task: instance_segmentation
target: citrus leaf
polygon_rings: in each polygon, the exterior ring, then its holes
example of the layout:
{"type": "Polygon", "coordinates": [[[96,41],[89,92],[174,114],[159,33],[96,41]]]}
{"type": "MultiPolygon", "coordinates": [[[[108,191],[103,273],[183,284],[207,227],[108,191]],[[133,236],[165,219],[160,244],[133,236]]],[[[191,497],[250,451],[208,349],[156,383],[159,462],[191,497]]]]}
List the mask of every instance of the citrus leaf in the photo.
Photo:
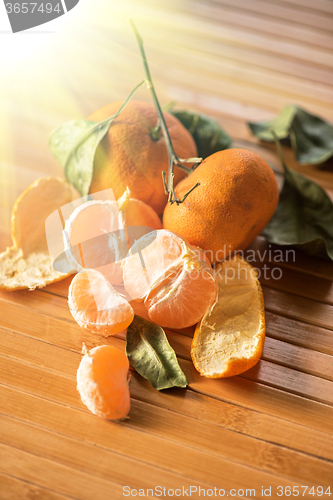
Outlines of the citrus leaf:
{"type": "Polygon", "coordinates": [[[274,137],[271,131],[272,128],[279,140],[283,140],[289,136],[289,131],[297,109],[296,106],[291,105],[287,105],[273,120],[256,123],[248,122],[248,125],[254,135],[261,140],[269,142],[274,142],[274,137]]]}
{"type": "Polygon", "coordinates": [[[324,190],[316,183],[303,176],[303,175],[290,169],[283,163],[285,174],[284,184],[281,192],[277,209],[275,213],[263,232],[263,234],[269,242],[281,245],[291,245],[296,246],[309,255],[314,255],[320,257],[333,259],[333,204],[331,200],[324,190]]]}
{"type": "Polygon", "coordinates": [[[134,88],[116,114],[100,122],[86,120],[84,119],[70,121],[59,127],[52,132],[49,139],[49,148],[51,152],[63,167],[67,180],[72,183],[82,196],[88,195],[93,174],[93,163],[96,150],[100,142],[106,134],[115,118],[120,114],[138,88],[146,82],[142,81],[134,88]]]}
{"type": "Polygon", "coordinates": [[[101,122],[95,122],[82,119],[68,122],[54,130],[51,134],[49,141],[49,148],[54,156],[61,164],[64,168],[65,175],[68,181],[72,183],[82,196],[88,195],[93,173],[93,163],[96,150],[98,145],[109,129],[112,120],[101,122]]]}
{"type": "Polygon", "coordinates": [[[271,129],[273,129],[280,140],[290,138],[296,157],[299,163],[306,164],[316,164],[324,162],[333,156],[333,126],[317,116],[309,113],[305,110],[297,106],[292,105],[288,105],[281,111],[277,117],[272,120],[259,123],[248,122],[248,125],[255,136],[264,141],[275,141],[271,129]]]}
{"type": "Polygon", "coordinates": [[[312,115],[301,109],[298,109],[298,111],[294,118],[290,133],[292,146],[296,153],[296,157],[299,163],[308,164],[314,164],[323,163],[333,156],[333,126],[316,116],[312,115]]]}
{"type": "Polygon", "coordinates": [[[146,320],[136,314],[133,321],[127,330],[126,345],[126,353],[131,364],[136,371],[150,382],[155,389],[159,390],[174,387],[187,387],[187,380],[179,365],[174,351],[169,344],[164,331],[161,327],[146,320]]]}
{"type": "Polygon", "coordinates": [[[232,140],[229,136],[220,126],[216,121],[204,115],[186,111],[172,111],[171,109],[170,113],[180,120],[180,121],[184,126],[192,135],[197,146],[198,154],[199,157],[205,158],[216,152],[229,148],[232,144],[232,140]]]}

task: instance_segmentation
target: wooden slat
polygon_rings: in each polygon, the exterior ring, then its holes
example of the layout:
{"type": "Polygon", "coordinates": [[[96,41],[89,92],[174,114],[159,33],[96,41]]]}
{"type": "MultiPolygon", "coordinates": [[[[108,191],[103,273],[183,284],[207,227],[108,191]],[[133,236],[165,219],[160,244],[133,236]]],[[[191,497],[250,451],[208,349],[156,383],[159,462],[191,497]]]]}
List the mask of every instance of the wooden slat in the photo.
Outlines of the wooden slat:
{"type": "MultiPolygon", "coordinates": [[[[292,383],[293,377],[289,374],[288,370],[277,365],[263,361],[262,365],[265,369],[266,376],[263,379],[261,375],[254,379],[271,385],[273,380],[275,385],[286,390],[312,398],[316,398],[317,388],[320,388],[320,395],[317,396],[319,401],[329,403],[333,402],[332,400],[333,394],[330,382],[326,381],[321,381],[315,377],[309,377],[305,374],[299,373],[297,383],[292,383]],[[280,375],[276,376],[276,369],[280,375]]],[[[312,374],[314,373],[320,375],[322,373],[324,378],[332,379],[332,370],[330,366],[331,358],[318,354],[316,356],[312,354],[304,359],[300,348],[295,347],[286,354],[285,344],[277,343],[281,348],[281,353],[278,351],[275,360],[285,366],[292,366],[312,374]],[[297,362],[297,358],[301,360],[301,362],[297,362]],[[310,359],[313,365],[311,367],[310,359]]],[[[189,351],[190,341],[186,342],[185,338],[179,337],[180,341],[176,341],[176,345],[172,344],[178,354],[182,353],[189,360],[189,351]]],[[[7,349],[4,347],[6,353],[10,352],[11,346],[10,334],[7,344],[7,349]]],[[[177,338],[176,333],[170,340],[177,338]]],[[[4,331],[4,345],[6,335],[4,331]]],[[[29,340],[27,338],[23,344],[29,340]]],[[[33,355],[37,354],[36,350],[33,355]]]]}
{"type": "MultiPolygon", "coordinates": [[[[185,360],[180,360],[189,381],[190,387],[203,393],[220,399],[223,393],[222,399],[253,409],[276,415],[280,413],[279,417],[316,428],[317,419],[309,419],[307,407],[316,406],[320,422],[319,429],[324,430],[325,415],[330,411],[328,406],[319,404],[292,394],[285,393],[276,389],[240,378],[221,380],[203,379],[193,367],[192,362],[185,360]],[[247,397],[251,393],[250,401],[247,397]],[[281,405],[283,409],[279,411],[281,405]]],[[[51,392],[58,383],[58,389],[55,395],[55,401],[66,400],[69,396],[66,391],[67,383],[67,377],[61,377],[59,382],[55,381],[53,373],[49,372],[42,374],[37,369],[33,370],[27,364],[28,377],[24,376],[20,382],[23,386],[19,386],[21,390],[29,391],[32,385],[34,392],[38,387],[38,391],[42,391],[45,383],[51,392]]],[[[17,360],[13,360],[2,356],[2,362],[6,367],[4,377],[5,383],[11,385],[17,383],[14,375],[17,370],[24,370],[25,364],[17,360]]],[[[124,349],[126,344],[122,341],[111,337],[102,341],[124,349]]],[[[94,337],[93,346],[99,343],[94,337]]],[[[328,429],[333,428],[330,419],[328,429]]],[[[308,388],[303,387],[304,394],[308,388]]],[[[65,402],[70,405],[70,400],[65,402]]],[[[88,343],[88,348],[92,346],[88,343]]]]}
{"type": "Polygon", "coordinates": [[[91,498],[101,499],[108,498],[112,493],[112,498],[119,499],[123,498],[123,491],[121,487],[107,480],[94,477],[92,481],[91,475],[74,469],[48,459],[40,457],[28,452],[22,451],[14,447],[0,444],[0,472],[4,475],[11,475],[25,481],[33,483],[39,487],[53,489],[63,495],[80,500],[91,500],[91,498]]]}
{"type": "MultiPolygon", "coordinates": [[[[332,390],[329,381],[324,381],[320,382],[317,378],[310,376],[310,378],[305,374],[298,373],[298,383],[296,384],[292,383],[293,376],[289,375],[288,370],[282,368],[268,363],[268,365],[264,360],[263,365],[265,369],[266,376],[264,378],[267,384],[272,384],[272,381],[278,381],[278,387],[291,391],[298,394],[305,395],[311,398],[316,397],[317,387],[321,388],[321,394],[317,396],[319,401],[328,403],[332,402],[332,390]],[[276,377],[276,369],[281,376],[276,377]]],[[[324,371],[324,377],[327,377],[329,372],[329,361],[321,367],[316,370],[320,372],[322,367],[324,371]]],[[[53,297],[57,299],[57,305],[58,309],[62,300],[63,304],[65,300],[60,297],[53,297]]],[[[64,317],[72,322],[73,322],[71,315],[64,317]]],[[[263,380],[261,376],[254,379],[262,382],[263,380]]],[[[42,304],[40,310],[45,312],[45,309],[42,304]]],[[[36,303],[36,301],[32,302],[30,300],[30,308],[32,303],[36,303]]],[[[17,292],[16,295],[21,294],[23,292],[17,292]]],[[[298,353],[299,358],[301,358],[301,353],[298,353]]],[[[43,291],[38,293],[43,295],[43,291]]],[[[185,349],[190,349],[187,345],[185,349]]],[[[31,300],[33,298],[30,293],[31,300]]],[[[51,294],[46,294],[44,295],[48,296],[51,294]]],[[[290,307],[290,299],[288,303],[290,307]]],[[[12,298],[13,294],[10,295],[12,298]]]]}
{"type": "Polygon", "coordinates": [[[18,306],[23,305],[37,311],[42,311],[53,317],[57,317],[71,321],[73,320],[68,307],[64,307],[65,303],[64,298],[49,294],[37,289],[32,292],[27,290],[21,290],[14,292],[8,292],[0,291],[0,299],[2,303],[1,307],[6,307],[6,304],[17,304],[18,306]]]}
{"type": "Polygon", "coordinates": [[[241,375],[243,377],[275,387],[309,398],[328,404],[333,405],[333,383],[328,380],[319,379],[311,375],[305,374],[299,371],[275,364],[268,361],[260,360],[257,365],[241,375]]]}
{"type": "MultiPolygon", "coordinates": [[[[92,415],[80,400],[75,379],[83,341],[88,348],[107,343],[125,350],[125,333],[107,339],[79,328],[68,311],[67,298],[71,278],[34,292],[0,293],[0,500],[122,499],[124,484],[147,488],[159,484],[173,488],[192,485],[229,488],[256,488],[256,498],[263,498],[261,488],[272,486],[272,498],[277,498],[277,486],[332,485],[333,469],[333,262],[307,257],[297,249],[294,259],[286,259],[288,249],[282,249],[282,263],[262,252],[280,249],[258,237],[249,249],[256,252],[256,265],[262,273],[265,265],[282,269],[282,278],[262,277],[266,311],[266,341],[260,362],[249,371],[235,378],[217,380],[202,378],[194,368],[190,355],[193,327],[178,331],[165,330],[190,385],[185,389],[157,391],[131,368],[131,408],[128,420],[121,423],[107,422],[92,415]]],[[[284,177],[274,144],[261,142],[252,135],[245,121],[271,120],[286,104],[294,103],[332,122],[333,110],[333,2],[329,0],[168,0],[125,0],[121,3],[93,6],[81,2],[71,17],[73,30],[67,39],[65,52],[58,44],[8,67],[6,62],[0,83],[1,103],[0,144],[0,253],[10,242],[10,214],[17,196],[36,176],[63,175],[62,168],[49,152],[47,144],[50,131],[66,121],[84,117],[108,102],[124,99],[144,75],[138,47],[128,21],[129,12],[142,35],[158,97],[162,105],[174,100],[179,108],[187,108],[213,116],[234,139],[234,145],[256,152],[270,164],[281,187],[284,177]]],[[[291,147],[282,147],[287,166],[318,182],[333,200],[332,161],[320,166],[298,164],[291,147]]],[[[142,86],[134,98],[151,102],[150,93],[142,86]]],[[[139,303],[134,311],[147,317],[145,306],[139,303]]],[[[303,498],[314,498],[308,491],[303,498]]]]}
{"type": "Polygon", "coordinates": [[[316,351],[328,354],[333,355],[333,340],[332,331],[327,329],[322,328],[306,323],[288,318],[267,311],[265,312],[266,320],[266,325],[269,336],[278,339],[316,351]]]}
{"type": "Polygon", "coordinates": [[[180,390],[167,391],[163,393],[149,391],[149,383],[134,373],[131,380],[131,390],[135,398],[145,401],[156,406],[160,406],[178,413],[192,416],[206,422],[212,422],[237,432],[262,439],[270,442],[279,444],[286,447],[304,451],[308,453],[332,459],[331,453],[327,453],[331,439],[331,433],[323,433],[324,427],[316,431],[312,428],[307,427],[305,419],[299,424],[283,419],[283,425],[281,425],[281,415],[277,416],[268,413],[261,413],[257,408],[253,410],[241,406],[239,401],[234,400],[230,403],[224,398],[217,397],[212,392],[209,396],[205,393],[186,390],[186,395],[180,390]],[[308,437],[309,441],[306,446],[304,439],[305,433],[308,437]]]}
{"type": "Polygon", "coordinates": [[[315,302],[319,302],[324,304],[333,305],[333,283],[331,280],[320,278],[313,276],[306,276],[303,272],[292,269],[278,263],[263,263],[257,260],[250,263],[258,269],[258,277],[262,285],[268,288],[272,288],[276,290],[285,291],[301,297],[308,298],[315,302]],[[298,285],[302,282],[302,286],[298,285]]]}
{"type": "Polygon", "coordinates": [[[327,378],[329,380],[333,381],[333,356],[326,355],[312,350],[297,346],[292,345],[281,341],[266,337],[262,358],[267,361],[271,361],[290,368],[323,378],[327,378]]]}
{"type": "MultiPolygon", "coordinates": [[[[173,23],[176,30],[179,30],[184,20],[190,31],[205,35],[208,39],[215,38],[227,40],[232,43],[243,44],[249,47],[271,52],[289,58],[310,62],[314,65],[320,65],[326,67],[332,68],[333,64],[333,57],[331,53],[316,48],[312,45],[308,45],[281,38],[277,39],[245,27],[240,28],[223,23],[222,15],[218,13],[220,19],[208,22],[202,17],[193,15],[189,10],[185,14],[173,11],[166,10],[164,3],[163,19],[160,18],[152,7],[140,6],[140,14],[141,26],[147,18],[152,22],[155,18],[160,25],[173,23]]],[[[125,8],[125,2],[121,5],[125,8]]]]}
{"type": "MultiPolygon", "coordinates": [[[[161,441],[155,436],[154,441],[145,433],[146,444],[142,439],[142,433],[131,429],[120,424],[108,422],[108,430],[113,433],[113,439],[109,439],[107,444],[92,444],[69,437],[4,416],[0,416],[1,424],[5,432],[1,439],[3,443],[63,465],[85,473],[90,473],[92,477],[97,483],[105,481],[120,487],[127,485],[133,488],[148,488],[153,484],[158,484],[161,471],[158,466],[163,465],[163,475],[166,487],[172,487],[177,488],[203,485],[216,484],[221,487],[226,479],[227,472],[231,472],[231,463],[220,480],[217,475],[218,465],[224,465],[223,460],[216,456],[210,457],[193,449],[186,450],[179,445],[165,441],[161,441]],[[203,463],[200,472],[200,461],[196,470],[191,470],[188,463],[182,463],[186,458],[187,453],[195,454],[197,459],[206,459],[208,463],[203,463]],[[148,465],[152,455],[155,455],[155,466],[148,465]],[[122,449],[125,454],[114,451],[116,447],[122,449]],[[160,453],[161,445],[166,447],[164,454],[160,453]],[[189,477],[182,475],[184,470],[190,473],[189,477]],[[146,451],[148,460],[142,460],[146,451]],[[117,467],[121,460],[122,468],[117,467]],[[210,474],[208,470],[209,464],[211,468],[210,474]],[[173,468],[174,474],[169,472],[173,468]],[[175,470],[178,465],[179,470],[175,470]]],[[[234,463],[235,469],[248,475],[250,471],[234,463]]],[[[277,485],[278,479],[271,476],[273,482],[277,485]]],[[[325,474],[321,478],[325,482],[325,474]]],[[[264,473],[261,479],[266,478],[264,473]]]]}
{"type": "MultiPolygon", "coordinates": [[[[285,4],[283,1],[275,2],[270,2],[258,0],[247,0],[246,4],[240,0],[216,0],[217,5],[227,5],[234,6],[243,10],[267,15],[271,18],[276,19],[274,18],[285,20],[289,22],[292,18],[294,24],[302,24],[315,27],[321,30],[327,29],[330,33],[332,29],[333,13],[333,9],[331,9],[331,16],[324,14],[319,11],[311,10],[311,13],[305,9],[300,9],[295,6],[285,4]]],[[[315,9],[316,5],[312,4],[312,8],[315,9]]]]}
{"type": "Polygon", "coordinates": [[[268,311],[276,313],[295,319],[313,324],[333,331],[333,307],[329,305],[318,302],[314,302],[308,299],[294,295],[290,293],[277,291],[271,288],[263,287],[265,306],[268,311]]]}
{"type": "Polygon", "coordinates": [[[231,3],[227,6],[227,2],[220,3],[209,2],[209,9],[206,3],[197,0],[189,5],[187,9],[199,16],[202,16],[215,22],[217,19],[229,25],[240,27],[270,36],[278,36],[284,39],[294,40],[299,42],[308,43],[309,39],[311,40],[311,45],[318,46],[328,50],[332,48],[332,40],[329,33],[300,25],[291,20],[281,20],[277,18],[272,19],[270,10],[266,9],[265,13],[259,8],[255,14],[248,9],[248,4],[240,6],[240,2],[231,3]]]}
{"type": "MultiPolygon", "coordinates": [[[[77,469],[91,473],[95,477],[108,477],[108,480],[120,484],[128,484],[133,485],[133,476],[140,479],[141,487],[147,487],[158,480],[158,466],[163,468],[164,481],[170,485],[178,487],[183,484],[187,487],[191,484],[212,484],[222,487],[231,488],[235,477],[242,476],[240,487],[245,487],[251,481],[254,488],[259,488],[260,480],[264,484],[270,481],[276,486],[282,481],[288,484],[285,480],[272,474],[257,470],[253,482],[253,470],[234,461],[230,462],[214,454],[208,454],[191,448],[183,447],[176,443],[159,439],[156,435],[152,438],[146,432],[143,439],[142,433],[116,423],[111,424],[102,420],[96,421],[96,425],[102,423],[118,427],[107,445],[118,452],[104,451],[105,445],[97,450],[94,446],[45,431],[39,428],[34,428],[9,418],[1,417],[2,428],[7,429],[0,441],[29,452],[77,469]],[[120,472],[116,465],[121,458],[124,467],[120,472]],[[195,462],[190,463],[187,459],[190,455],[195,462]],[[155,464],[155,468],[149,465],[151,461],[155,464]],[[93,458],[98,453],[99,458],[93,458]],[[162,455],[161,449],[165,450],[162,455]]],[[[326,481],[329,468],[321,476],[322,481],[326,481]]],[[[291,461],[297,460],[297,454],[292,453],[291,461]]],[[[316,463],[318,459],[312,459],[312,466],[316,463]]],[[[323,463],[318,461],[318,468],[322,467],[323,463]]],[[[308,479],[302,476],[303,482],[308,479]]]]}
{"type": "Polygon", "coordinates": [[[314,4],[311,0],[283,0],[283,3],[294,5],[300,7],[304,7],[308,8],[312,12],[320,11],[329,14],[333,15],[333,8],[331,0],[320,0],[314,4]]]}
{"type": "MultiPolygon", "coordinates": [[[[279,265],[283,265],[283,267],[288,267],[293,270],[296,270],[304,275],[309,274],[316,277],[323,278],[332,282],[333,280],[333,262],[328,260],[314,257],[309,257],[299,250],[291,247],[282,247],[269,243],[262,237],[258,237],[249,247],[247,252],[245,252],[245,257],[255,255],[257,260],[261,257],[266,262],[275,262],[279,265]]],[[[313,281],[305,276],[304,277],[301,284],[307,286],[307,281],[311,282],[313,281]]],[[[297,276],[301,279],[301,274],[297,276]]]]}
{"type": "MultiPolygon", "coordinates": [[[[117,431],[117,437],[112,432],[105,436],[105,425],[104,421],[98,421],[88,412],[78,412],[68,408],[29,397],[25,397],[31,411],[29,416],[24,415],[11,404],[7,404],[5,411],[11,414],[15,419],[23,417],[25,424],[13,422],[9,417],[0,417],[1,422],[4,427],[8,426],[19,435],[20,429],[30,422],[41,422],[43,429],[47,429],[70,438],[67,449],[75,439],[75,446],[79,446],[82,442],[93,444],[104,449],[122,452],[125,448],[127,439],[133,439],[133,447],[138,438],[137,435],[143,433],[146,446],[149,450],[146,455],[147,462],[151,459],[152,449],[159,449],[160,439],[166,439],[173,442],[173,446],[178,453],[182,450],[176,443],[184,445],[183,452],[196,454],[196,450],[208,452],[217,458],[228,457],[236,462],[250,463],[253,468],[280,475],[287,476],[303,481],[318,483],[326,480],[332,472],[333,465],[299,453],[236,433],[208,423],[202,423],[196,418],[186,417],[140,401],[133,399],[131,409],[130,418],[126,423],[126,430],[122,426],[117,431]],[[77,425],[69,425],[72,420],[77,425]],[[213,439],[216,446],[210,445],[213,439]],[[185,431],[191,429],[190,435],[185,431]]],[[[4,388],[3,393],[10,397],[16,396],[8,388],[4,388]]],[[[132,453],[137,456],[141,447],[132,453]]],[[[164,452],[169,455],[167,443],[164,452]]],[[[171,466],[165,463],[164,467],[171,466]]],[[[37,433],[42,431],[37,428],[37,433]]],[[[12,440],[12,436],[6,439],[12,440]]]]}
{"type": "Polygon", "coordinates": [[[37,498],[40,500],[68,500],[70,497],[56,493],[48,489],[42,488],[32,483],[23,481],[15,478],[11,476],[0,473],[0,495],[2,500],[24,499],[37,498]]]}
{"type": "MultiPolygon", "coordinates": [[[[305,398],[277,389],[247,380],[243,377],[238,377],[220,380],[208,379],[203,380],[198,374],[191,363],[187,361],[181,361],[181,365],[187,376],[192,389],[204,394],[256,410],[266,412],[270,414],[281,418],[313,427],[319,429],[323,429],[322,424],[324,415],[331,411],[332,407],[327,405],[317,406],[317,410],[321,415],[316,425],[313,420],[310,424],[305,414],[310,411],[310,406],[321,404],[305,398]]],[[[327,429],[332,428],[330,423],[327,429]]]]}

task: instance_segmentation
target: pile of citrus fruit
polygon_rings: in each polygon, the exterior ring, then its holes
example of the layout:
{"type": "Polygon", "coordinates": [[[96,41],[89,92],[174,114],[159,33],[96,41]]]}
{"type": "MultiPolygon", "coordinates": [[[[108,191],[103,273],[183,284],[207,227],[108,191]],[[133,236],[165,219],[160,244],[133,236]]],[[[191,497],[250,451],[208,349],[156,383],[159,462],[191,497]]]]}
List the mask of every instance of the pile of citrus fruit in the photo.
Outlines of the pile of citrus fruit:
{"type": "MultiPolygon", "coordinates": [[[[133,322],[135,302],[142,302],[151,321],[163,327],[178,329],[196,325],[191,351],[194,365],[203,376],[215,378],[236,375],[253,366],[260,358],[265,336],[264,303],[256,272],[236,251],[245,249],[263,229],[275,212],[279,194],[274,174],[268,164],[253,152],[240,149],[228,149],[209,156],[188,177],[184,170],[176,168],[174,180],[176,197],[180,200],[194,185],[198,186],[180,203],[169,203],[162,183],[162,172],[168,170],[168,154],[164,137],[159,128],[155,108],[149,104],[133,100],[114,121],[96,151],[89,193],[112,188],[116,200],[92,199],[78,205],[64,222],[64,251],[71,268],[77,272],[70,285],[68,302],[71,313],[80,326],[105,336],[119,334],[133,322]]],[[[12,220],[13,247],[0,255],[0,287],[10,290],[25,287],[32,289],[62,278],[68,274],[55,271],[48,256],[43,227],[47,216],[75,198],[71,186],[63,180],[49,178],[38,182],[28,188],[15,205],[12,220]]],[[[108,419],[124,419],[129,412],[128,359],[124,353],[110,346],[101,346],[84,353],[77,375],[77,384],[82,400],[93,413],[108,419]]],[[[182,159],[196,157],[196,146],[191,135],[175,117],[163,113],[175,151],[182,159]]],[[[115,102],[91,115],[89,120],[101,120],[113,114],[120,106],[115,102]]]]}

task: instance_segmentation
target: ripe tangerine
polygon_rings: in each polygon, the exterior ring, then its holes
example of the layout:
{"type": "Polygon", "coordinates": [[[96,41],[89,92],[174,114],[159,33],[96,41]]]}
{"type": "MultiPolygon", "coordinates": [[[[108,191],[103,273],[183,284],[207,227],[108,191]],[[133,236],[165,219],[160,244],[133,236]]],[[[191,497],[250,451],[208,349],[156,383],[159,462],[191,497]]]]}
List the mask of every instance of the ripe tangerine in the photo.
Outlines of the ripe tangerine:
{"type": "Polygon", "coordinates": [[[208,157],[194,170],[192,174],[177,185],[175,191],[180,200],[187,191],[198,182],[200,183],[181,204],[166,204],[163,216],[163,228],[173,231],[188,240],[190,244],[198,246],[203,249],[212,263],[220,261],[237,250],[244,250],[265,227],[275,212],[279,196],[279,190],[275,176],[269,165],[255,153],[242,149],[228,149],[216,153],[208,157]]]}

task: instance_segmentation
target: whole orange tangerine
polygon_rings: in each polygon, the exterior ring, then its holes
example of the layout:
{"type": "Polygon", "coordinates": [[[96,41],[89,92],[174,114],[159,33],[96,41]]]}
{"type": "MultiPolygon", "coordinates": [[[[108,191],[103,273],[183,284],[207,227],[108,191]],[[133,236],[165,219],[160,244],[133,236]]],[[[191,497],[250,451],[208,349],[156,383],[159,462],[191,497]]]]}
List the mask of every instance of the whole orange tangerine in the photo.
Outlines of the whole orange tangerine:
{"type": "Polygon", "coordinates": [[[194,170],[192,174],[177,185],[175,191],[177,196],[181,199],[195,183],[200,183],[181,204],[167,204],[164,211],[163,220],[164,228],[179,234],[191,244],[202,248],[212,263],[221,261],[237,250],[244,250],[265,227],[275,212],[279,196],[279,190],[275,176],[269,165],[256,154],[248,150],[240,149],[229,149],[215,153],[208,157],[194,170]]]}
{"type": "MultiPolygon", "coordinates": [[[[112,123],[108,132],[101,142],[96,151],[94,162],[93,176],[90,188],[90,194],[112,187],[116,200],[120,197],[128,186],[131,193],[131,197],[143,201],[152,207],[158,214],[162,213],[167,200],[162,179],[162,171],[167,172],[169,163],[167,150],[162,130],[158,131],[154,130],[158,123],[157,114],[153,104],[134,100],[129,102],[122,112],[112,123]]],[[[188,158],[197,156],[197,151],[195,143],[191,135],[176,117],[164,111],[163,114],[176,155],[181,158],[188,158]]],[[[87,118],[93,121],[101,121],[113,115],[121,108],[122,102],[114,102],[101,108],[87,118]]],[[[175,184],[185,177],[186,173],[179,168],[175,168],[175,184]]]]}

